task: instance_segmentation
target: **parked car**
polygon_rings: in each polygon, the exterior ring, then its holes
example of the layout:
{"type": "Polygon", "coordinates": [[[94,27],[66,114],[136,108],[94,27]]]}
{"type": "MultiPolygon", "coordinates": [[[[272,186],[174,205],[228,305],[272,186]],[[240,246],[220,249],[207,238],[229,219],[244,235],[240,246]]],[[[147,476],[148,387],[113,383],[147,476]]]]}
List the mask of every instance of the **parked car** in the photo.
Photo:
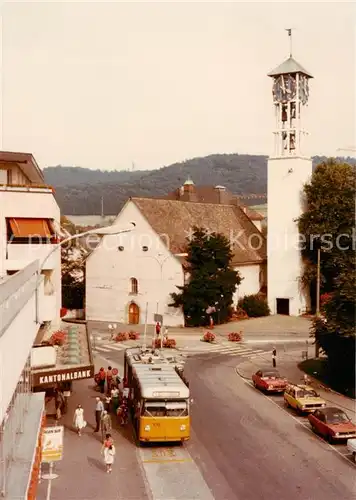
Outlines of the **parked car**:
{"type": "MultiPolygon", "coordinates": [[[[356,426],[350,419],[344,411],[335,407],[326,407],[326,408],[319,410],[308,416],[309,421],[313,430],[324,437],[330,442],[344,440],[350,438],[356,438],[356,426]]],[[[354,452],[356,452],[356,439],[354,439],[355,443],[354,444],[354,452]]]]}
{"type": "Polygon", "coordinates": [[[300,413],[308,413],[313,412],[318,409],[326,407],[326,403],[315,390],[311,387],[307,385],[297,385],[291,384],[286,387],[284,394],[284,400],[286,405],[296,410],[300,413]]]}
{"type": "Polygon", "coordinates": [[[352,455],[354,461],[356,464],[356,440],[355,438],[353,439],[348,439],[347,442],[347,446],[348,450],[352,455]]]}
{"type": "Polygon", "coordinates": [[[273,369],[268,369],[264,370],[259,370],[252,376],[252,380],[255,387],[263,391],[274,392],[283,392],[287,386],[288,382],[286,378],[281,376],[277,370],[273,369]]]}

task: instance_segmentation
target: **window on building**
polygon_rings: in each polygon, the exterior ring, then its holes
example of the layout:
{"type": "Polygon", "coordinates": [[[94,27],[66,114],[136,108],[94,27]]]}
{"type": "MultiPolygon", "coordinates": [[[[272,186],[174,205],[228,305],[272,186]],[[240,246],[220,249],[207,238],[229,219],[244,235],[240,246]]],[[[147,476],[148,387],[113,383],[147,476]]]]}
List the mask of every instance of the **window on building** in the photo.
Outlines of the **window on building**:
{"type": "Polygon", "coordinates": [[[130,282],[131,284],[131,292],[129,293],[136,295],[138,292],[138,282],[136,278],[131,278],[130,282]]]}
{"type": "Polygon", "coordinates": [[[51,219],[37,218],[9,218],[6,220],[7,224],[7,239],[8,243],[17,243],[26,244],[30,243],[41,244],[56,243],[57,241],[56,232],[54,228],[53,222],[51,219]]]}

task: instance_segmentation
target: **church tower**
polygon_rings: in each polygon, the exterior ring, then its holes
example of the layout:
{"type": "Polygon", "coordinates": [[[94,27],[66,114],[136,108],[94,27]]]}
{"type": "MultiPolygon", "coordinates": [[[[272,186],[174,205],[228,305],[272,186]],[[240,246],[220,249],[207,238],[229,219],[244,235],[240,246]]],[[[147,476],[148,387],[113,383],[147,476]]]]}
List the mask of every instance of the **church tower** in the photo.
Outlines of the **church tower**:
{"type": "MultiPolygon", "coordinates": [[[[309,97],[309,81],[312,77],[292,56],[292,49],[289,58],[268,75],[273,81],[272,93],[275,118],[274,143],[274,154],[268,159],[268,211],[267,215],[268,229],[267,239],[268,257],[268,302],[272,314],[280,314],[299,315],[306,311],[307,305],[306,292],[301,288],[300,280],[303,270],[299,242],[304,242],[299,234],[297,220],[304,210],[303,201],[303,185],[310,180],[312,172],[312,159],[303,156],[304,139],[308,135],[304,127],[303,118],[309,97]]],[[[291,29],[287,31],[291,42],[291,29]]]]}

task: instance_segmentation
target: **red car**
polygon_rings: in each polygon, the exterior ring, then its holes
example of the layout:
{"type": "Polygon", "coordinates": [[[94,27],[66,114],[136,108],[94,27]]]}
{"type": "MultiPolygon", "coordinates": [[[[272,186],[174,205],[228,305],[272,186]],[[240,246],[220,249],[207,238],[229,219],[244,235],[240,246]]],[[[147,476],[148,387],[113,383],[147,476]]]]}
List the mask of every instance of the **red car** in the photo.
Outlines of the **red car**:
{"type": "Polygon", "coordinates": [[[273,369],[267,369],[265,370],[259,370],[252,376],[252,380],[255,387],[263,391],[274,392],[284,392],[288,383],[287,379],[281,376],[277,370],[273,369]]]}
{"type": "Polygon", "coordinates": [[[356,426],[350,419],[344,411],[335,407],[327,407],[316,411],[308,416],[309,421],[314,432],[318,433],[324,437],[330,442],[349,439],[352,438],[356,438],[356,426]]]}

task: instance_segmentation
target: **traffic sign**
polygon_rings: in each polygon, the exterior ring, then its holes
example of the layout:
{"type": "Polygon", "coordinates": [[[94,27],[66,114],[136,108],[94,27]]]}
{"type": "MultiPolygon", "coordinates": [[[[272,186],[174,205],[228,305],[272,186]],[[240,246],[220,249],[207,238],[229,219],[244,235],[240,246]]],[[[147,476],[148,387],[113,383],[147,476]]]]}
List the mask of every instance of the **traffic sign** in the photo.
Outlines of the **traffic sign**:
{"type": "Polygon", "coordinates": [[[44,429],[42,441],[42,462],[49,463],[61,460],[63,455],[63,444],[64,426],[53,426],[51,427],[47,427],[44,429]]]}

